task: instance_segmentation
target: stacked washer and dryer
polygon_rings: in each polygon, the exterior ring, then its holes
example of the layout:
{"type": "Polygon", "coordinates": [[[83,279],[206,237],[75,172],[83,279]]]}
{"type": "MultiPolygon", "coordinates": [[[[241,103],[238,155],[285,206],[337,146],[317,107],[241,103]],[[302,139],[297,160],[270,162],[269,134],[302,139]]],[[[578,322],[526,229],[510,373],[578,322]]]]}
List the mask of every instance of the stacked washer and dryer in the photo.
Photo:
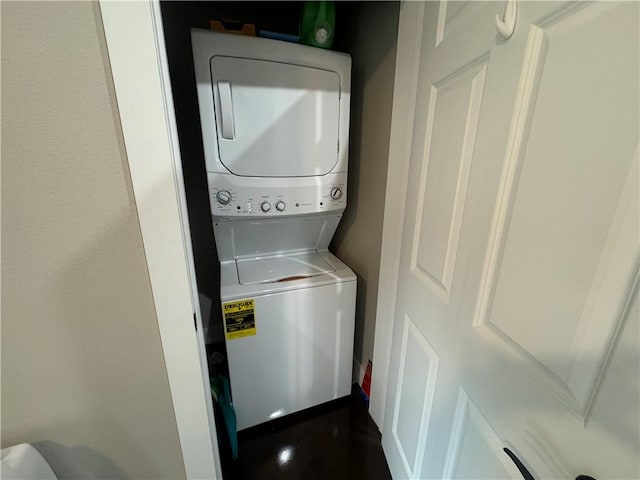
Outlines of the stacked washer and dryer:
{"type": "Polygon", "coordinates": [[[221,271],[220,285],[232,395],[240,430],[349,394],[351,388],[356,285],[355,273],[327,250],[346,205],[351,60],[350,55],[268,39],[222,34],[194,28],[192,38],[197,89],[214,232],[221,271]]]}

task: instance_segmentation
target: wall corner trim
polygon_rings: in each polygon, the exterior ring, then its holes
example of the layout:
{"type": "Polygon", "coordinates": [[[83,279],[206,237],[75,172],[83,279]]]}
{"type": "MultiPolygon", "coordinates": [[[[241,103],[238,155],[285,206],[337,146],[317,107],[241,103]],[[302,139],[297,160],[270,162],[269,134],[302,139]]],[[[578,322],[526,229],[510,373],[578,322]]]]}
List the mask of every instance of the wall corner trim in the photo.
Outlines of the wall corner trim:
{"type": "Polygon", "coordinates": [[[183,187],[182,175],[173,108],[159,2],[155,0],[132,2],[100,0],[100,8],[135,199],[177,427],[187,478],[222,478],[215,427],[206,371],[202,323],[198,302],[183,187]],[[197,312],[198,331],[193,328],[193,312],[197,312]]]}

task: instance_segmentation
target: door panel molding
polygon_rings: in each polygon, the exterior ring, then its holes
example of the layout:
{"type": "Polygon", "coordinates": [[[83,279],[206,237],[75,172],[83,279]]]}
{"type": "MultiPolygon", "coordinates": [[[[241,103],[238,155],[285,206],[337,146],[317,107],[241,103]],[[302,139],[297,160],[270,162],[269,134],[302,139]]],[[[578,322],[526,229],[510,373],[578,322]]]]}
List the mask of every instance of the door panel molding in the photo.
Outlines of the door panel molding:
{"type": "MultiPolygon", "coordinates": [[[[423,147],[421,171],[410,267],[415,276],[443,300],[448,303],[458,248],[468,185],[489,57],[489,51],[433,84],[430,89],[425,137],[423,147]],[[436,111],[447,110],[446,106],[441,106],[449,97],[451,102],[459,101],[463,94],[469,97],[460,117],[440,123],[436,118],[436,111]],[[451,213],[447,226],[442,224],[442,219],[436,215],[446,203],[451,213]],[[434,249],[435,244],[440,244],[441,258],[426,257],[424,253],[434,249]],[[458,127],[459,146],[451,141],[452,131],[458,127]],[[453,193],[447,192],[445,186],[455,178],[453,193]],[[454,89],[465,89],[458,95],[454,95],[454,89]],[[454,165],[453,171],[449,172],[445,168],[454,165]],[[443,232],[440,239],[437,232],[443,232]],[[451,152],[452,148],[460,151],[451,152]],[[458,164],[451,164],[452,159],[458,164]]],[[[448,111],[456,111],[456,103],[448,111]]]]}
{"type": "Polygon", "coordinates": [[[408,478],[419,478],[424,454],[438,372],[439,357],[406,313],[404,319],[398,378],[396,388],[396,398],[392,424],[392,434],[408,478]],[[420,419],[419,425],[415,425],[411,420],[418,415],[420,419]],[[420,377],[423,385],[418,385],[416,379],[420,377]],[[407,377],[411,377],[409,381],[405,381],[407,377]],[[407,370],[412,369],[411,375],[407,370]],[[402,412],[403,418],[399,417],[402,412]]]}
{"type": "Polygon", "coordinates": [[[460,1],[456,2],[457,9],[451,9],[451,2],[443,0],[440,4],[438,16],[435,47],[436,47],[444,40],[447,30],[455,21],[456,17],[460,19],[460,13],[472,3],[469,1],[460,1]]]}
{"type": "Polygon", "coordinates": [[[494,292],[496,280],[496,270],[499,265],[504,248],[508,225],[517,188],[517,183],[524,155],[529,128],[532,120],[536,97],[542,74],[547,45],[547,41],[543,30],[533,25],[530,29],[525,51],[523,65],[509,138],[506,150],[504,166],[497,197],[483,269],[473,321],[473,326],[480,326],[485,324],[494,292]]]}
{"type": "Polygon", "coordinates": [[[640,228],[640,207],[639,188],[640,168],[639,153],[637,149],[603,250],[583,311],[570,355],[571,361],[566,372],[567,385],[581,403],[585,426],[586,425],[602,379],[606,371],[621,330],[628,318],[631,303],[640,281],[640,249],[638,239],[640,228]]]}
{"type": "MultiPolygon", "coordinates": [[[[502,468],[506,478],[521,478],[520,473],[508,457],[504,454],[503,450],[505,443],[491,427],[475,404],[471,400],[464,389],[460,387],[458,395],[454,417],[442,475],[443,479],[448,480],[459,478],[457,472],[464,450],[464,444],[466,437],[471,437],[468,432],[475,430],[495,459],[495,465],[502,468]]],[[[478,473],[478,478],[483,478],[482,473],[478,473]]]]}
{"type": "MultiPolygon", "coordinates": [[[[508,347],[542,386],[561,400],[586,423],[602,371],[606,370],[607,359],[615,344],[616,333],[620,328],[624,311],[633,291],[638,269],[637,220],[637,200],[638,154],[636,150],[603,247],[585,300],[581,305],[570,347],[561,353],[569,359],[565,366],[558,363],[554,367],[523,345],[510,332],[491,319],[512,220],[533,120],[546,58],[550,48],[549,33],[539,26],[531,25],[529,34],[501,181],[499,188],[473,323],[489,342],[497,339],[508,347]]],[[[582,6],[568,6],[547,15],[539,25],[561,29],[580,27],[586,22],[596,19],[612,7],[607,6],[597,9],[586,9],[582,6]]]]}

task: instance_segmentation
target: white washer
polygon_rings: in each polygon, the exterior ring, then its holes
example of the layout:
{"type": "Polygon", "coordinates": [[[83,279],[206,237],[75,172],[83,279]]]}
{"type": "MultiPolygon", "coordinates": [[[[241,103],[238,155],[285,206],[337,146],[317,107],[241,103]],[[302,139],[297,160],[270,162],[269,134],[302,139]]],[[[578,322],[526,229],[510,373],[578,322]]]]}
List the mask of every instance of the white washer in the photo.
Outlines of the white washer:
{"type": "Polygon", "coordinates": [[[334,399],[349,395],[351,388],[356,282],[354,273],[327,250],[222,263],[222,304],[233,304],[239,300],[254,300],[255,334],[226,341],[234,404],[239,430],[334,399]],[[281,282],[270,279],[305,276],[300,279],[281,282]]]}
{"type": "Polygon", "coordinates": [[[326,249],[340,218],[341,214],[320,214],[297,217],[231,220],[219,220],[214,223],[218,251],[221,258],[221,292],[232,393],[239,429],[247,428],[281,416],[348,395],[351,389],[356,288],[356,276],[348,267],[326,249]],[[252,301],[249,335],[234,337],[233,328],[226,315],[225,307],[252,301]],[[267,250],[266,245],[280,246],[279,250],[267,250]]]}
{"type": "Polygon", "coordinates": [[[239,430],[349,394],[351,387],[356,286],[356,278],[351,270],[327,250],[346,204],[350,76],[351,61],[349,55],[273,40],[220,34],[194,28],[192,35],[196,80],[216,246],[221,263],[221,293],[232,394],[239,430]]]}

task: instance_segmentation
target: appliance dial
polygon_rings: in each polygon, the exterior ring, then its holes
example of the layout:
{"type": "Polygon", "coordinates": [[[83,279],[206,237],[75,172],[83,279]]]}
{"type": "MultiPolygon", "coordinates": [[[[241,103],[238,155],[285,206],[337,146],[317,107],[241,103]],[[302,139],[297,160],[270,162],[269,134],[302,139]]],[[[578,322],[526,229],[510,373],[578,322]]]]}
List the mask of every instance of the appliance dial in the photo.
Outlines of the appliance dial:
{"type": "Polygon", "coordinates": [[[285,210],[286,206],[285,202],[281,201],[278,201],[275,206],[277,210],[281,212],[285,210]]]}
{"type": "Polygon", "coordinates": [[[231,201],[232,197],[231,193],[227,190],[221,190],[216,193],[216,199],[219,203],[223,205],[227,205],[231,201]]]}
{"type": "Polygon", "coordinates": [[[332,187],[330,191],[330,195],[333,200],[339,200],[342,196],[342,190],[338,187],[332,187]]]}
{"type": "Polygon", "coordinates": [[[268,213],[271,209],[271,205],[269,202],[265,201],[264,200],[261,204],[261,210],[266,213],[267,211],[268,213]]]}

